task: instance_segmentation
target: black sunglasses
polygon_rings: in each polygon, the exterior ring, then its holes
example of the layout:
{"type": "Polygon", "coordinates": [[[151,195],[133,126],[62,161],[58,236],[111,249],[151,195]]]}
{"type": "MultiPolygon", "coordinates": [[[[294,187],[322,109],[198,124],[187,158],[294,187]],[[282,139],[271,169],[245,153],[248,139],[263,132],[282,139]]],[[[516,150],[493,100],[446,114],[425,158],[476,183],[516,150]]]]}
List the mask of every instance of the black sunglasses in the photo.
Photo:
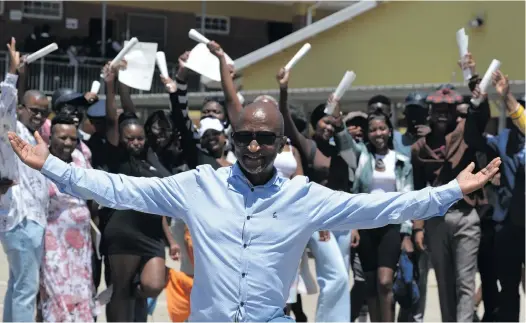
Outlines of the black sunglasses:
{"type": "Polygon", "coordinates": [[[279,136],[272,132],[268,131],[259,131],[255,132],[245,131],[238,131],[233,133],[232,134],[232,138],[234,142],[237,146],[247,146],[254,140],[260,145],[273,145],[276,141],[277,138],[281,138],[284,136],[279,136]]]}
{"type": "Polygon", "coordinates": [[[45,110],[38,108],[33,107],[29,107],[23,104],[21,105],[28,110],[34,115],[37,116],[35,115],[41,114],[42,117],[46,118],[50,113],[50,111],[46,109],[47,110],[45,110]]]}

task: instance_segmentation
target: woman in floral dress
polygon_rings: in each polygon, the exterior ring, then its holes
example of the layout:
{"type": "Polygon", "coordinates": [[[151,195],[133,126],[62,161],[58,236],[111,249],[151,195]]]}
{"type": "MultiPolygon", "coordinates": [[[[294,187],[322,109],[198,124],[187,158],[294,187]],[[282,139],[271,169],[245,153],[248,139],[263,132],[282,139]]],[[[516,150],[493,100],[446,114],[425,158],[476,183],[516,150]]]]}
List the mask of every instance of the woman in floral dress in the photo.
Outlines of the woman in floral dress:
{"type": "MultiPolygon", "coordinates": [[[[60,192],[56,185],[52,183],[49,188],[50,202],[47,224],[44,241],[44,256],[41,268],[40,281],[40,304],[43,322],[93,322],[95,314],[94,289],[92,274],[92,244],[90,226],[91,215],[86,201],[60,192]]],[[[73,154],[77,143],[77,129],[68,117],[57,116],[53,120],[51,131],[50,149],[54,155],[79,167],[92,168],[79,152],[73,154]]]]}

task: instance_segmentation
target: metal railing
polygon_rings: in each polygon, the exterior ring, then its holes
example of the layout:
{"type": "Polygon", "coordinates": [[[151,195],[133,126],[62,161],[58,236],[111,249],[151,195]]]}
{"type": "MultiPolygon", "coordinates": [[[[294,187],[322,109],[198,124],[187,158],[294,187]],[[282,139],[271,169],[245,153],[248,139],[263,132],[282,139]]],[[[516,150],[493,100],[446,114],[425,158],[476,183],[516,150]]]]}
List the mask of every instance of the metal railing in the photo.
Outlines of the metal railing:
{"type": "MultiPolygon", "coordinates": [[[[55,90],[59,88],[71,88],[76,91],[83,92],[89,91],[94,80],[100,80],[100,76],[101,70],[107,59],[91,57],[78,57],[79,64],[70,64],[68,56],[49,55],[27,66],[29,75],[27,76],[28,88],[37,89],[47,94],[51,94],[55,90]]],[[[164,86],[157,76],[159,71],[155,71],[150,92],[131,89],[131,94],[162,94],[166,93],[164,86]]],[[[9,60],[9,53],[6,51],[0,51],[0,75],[5,75],[8,68],[9,60]]],[[[175,75],[176,71],[176,64],[172,63],[168,63],[169,75],[175,75]]],[[[198,86],[194,80],[190,80],[189,87],[192,90],[197,90],[198,86]]]]}

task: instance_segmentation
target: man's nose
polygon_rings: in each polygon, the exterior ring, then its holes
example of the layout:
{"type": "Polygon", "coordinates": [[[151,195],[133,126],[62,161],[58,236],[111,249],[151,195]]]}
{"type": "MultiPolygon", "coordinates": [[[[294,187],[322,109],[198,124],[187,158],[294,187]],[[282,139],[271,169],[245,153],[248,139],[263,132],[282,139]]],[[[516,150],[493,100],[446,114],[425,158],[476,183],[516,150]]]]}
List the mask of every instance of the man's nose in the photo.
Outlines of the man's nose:
{"type": "Polygon", "coordinates": [[[259,151],[260,150],[260,146],[256,140],[252,140],[249,145],[248,147],[250,152],[254,153],[259,151]]]}

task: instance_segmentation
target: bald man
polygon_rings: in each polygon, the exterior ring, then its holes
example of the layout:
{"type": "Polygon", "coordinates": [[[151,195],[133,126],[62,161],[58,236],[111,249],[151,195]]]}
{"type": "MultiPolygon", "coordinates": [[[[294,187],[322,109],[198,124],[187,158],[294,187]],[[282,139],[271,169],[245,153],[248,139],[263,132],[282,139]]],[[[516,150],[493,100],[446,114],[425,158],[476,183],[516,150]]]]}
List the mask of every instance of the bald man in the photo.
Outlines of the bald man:
{"type": "Polygon", "coordinates": [[[9,46],[11,59],[8,73],[4,81],[0,85],[1,89],[0,102],[0,128],[2,132],[0,142],[0,201],[0,241],[7,257],[9,268],[9,279],[6,294],[4,299],[3,322],[23,322],[34,321],[35,305],[39,282],[39,270],[42,257],[44,228],[46,224],[47,210],[49,202],[48,187],[49,182],[41,173],[27,166],[16,157],[8,142],[7,131],[16,131],[17,135],[25,141],[37,145],[37,141],[33,135],[42,125],[49,113],[48,108],[49,103],[45,95],[39,91],[31,90],[25,92],[20,103],[17,108],[17,91],[16,86],[17,80],[16,69],[20,62],[20,55],[16,51],[14,38],[9,46]]]}
{"type": "Polygon", "coordinates": [[[357,195],[334,191],[309,181],[305,176],[296,176],[291,180],[279,177],[273,167],[274,159],[284,146],[286,139],[283,135],[283,119],[279,111],[269,103],[256,102],[243,109],[232,136],[238,162],[234,165],[213,170],[209,165],[200,166],[196,169],[165,178],[139,178],[74,167],[51,155],[42,140],[36,145],[27,144],[14,133],[9,133],[9,138],[14,150],[26,164],[40,171],[59,186],[61,190],[87,200],[93,199],[101,205],[117,209],[134,209],[142,212],[180,218],[187,224],[194,241],[195,279],[191,297],[191,314],[188,321],[283,322],[294,321],[283,310],[306,243],[314,232],[325,229],[343,229],[374,228],[411,219],[423,219],[444,214],[450,206],[467,194],[481,187],[497,173],[500,160],[496,159],[478,174],[472,174],[473,167],[469,167],[456,179],[444,186],[406,193],[365,194],[357,195]]]}

